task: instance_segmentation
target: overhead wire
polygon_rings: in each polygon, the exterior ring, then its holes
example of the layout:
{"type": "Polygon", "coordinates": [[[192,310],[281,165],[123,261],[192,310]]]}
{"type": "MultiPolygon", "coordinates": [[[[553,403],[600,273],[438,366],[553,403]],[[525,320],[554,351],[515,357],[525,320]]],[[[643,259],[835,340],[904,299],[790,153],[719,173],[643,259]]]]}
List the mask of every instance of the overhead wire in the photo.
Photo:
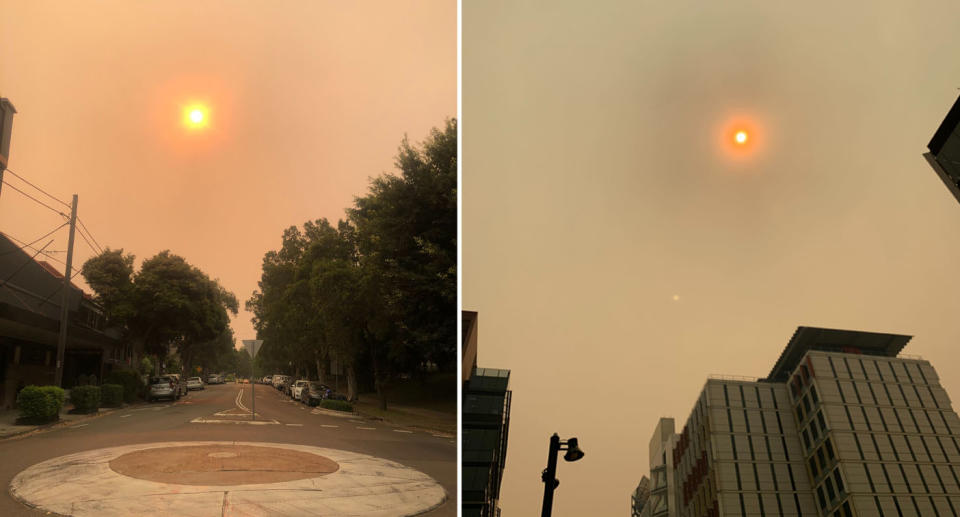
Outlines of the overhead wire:
{"type": "Polygon", "coordinates": [[[71,205],[53,195],[48,193],[48,192],[27,180],[22,176],[14,171],[6,167],[5,171],[9,172],[19,179],[52,199],[57,201],[62,204],[68,208],[71,208],[71,205]]]}
{"type": "MultiPolygon", "coordinates": [[[[31,247],[31,249],[36,249],[32,245],[38,242],[54,233],[64,227],[70,223],[63,223],[58,227],[52,230],[46,234],[40,237],[29,243],[24,244],[16,250],[12,250],[1,253],[0,252],[0,256],[2,256],[14,253],[19,250],[23,250],[27,247],[31,247]]],[[[11,236],[7,236],[20,242],[19,239],[14,238],[11,236]]],[[[45,253],[50,253],[54,251],[48,251],[45,253]]]]}
{"type": "Polygon", "coordinates": [[[42,253],[45,248],[54,242],[54,239],[52,239],[41,248],[29,259],[25,261],[15,270],[0,283],[0,285],[5,285],[14,277],[25,267],[32,262],[34,262],[35,257],[41,253],[42,253]]]}
{"type": "Polygon", "coordinates": [[[92,234],[80,218],[78,216],[77,220],[82,228],[97,247],[96,252],[103,254],[103,249],[95,239],[92,234]]]}
{"type": "Polygon", "coordinates": [[[5,179],[3,179],[2,182],[4,184],[28,198],[58,214],[62,216],[67,217],[67,215],[61,211],[37,199],[23,191],[19,189],[15,186],[11,184],[5,179]]]}
{"type": "MultiPolygon", "coordinates": [[[[50,251],[45,251],[41,253],[46,257],[59,263],[66,266],[66,263],[56,257],[49,255],[50,251]]],[[[27,245],[25,242],[18,239],[10,235],[4,234],[8,237],[21,244],[26,245],[24,246],[33,250],[37,250],[37,248],[31,245],[27,245]]]]}

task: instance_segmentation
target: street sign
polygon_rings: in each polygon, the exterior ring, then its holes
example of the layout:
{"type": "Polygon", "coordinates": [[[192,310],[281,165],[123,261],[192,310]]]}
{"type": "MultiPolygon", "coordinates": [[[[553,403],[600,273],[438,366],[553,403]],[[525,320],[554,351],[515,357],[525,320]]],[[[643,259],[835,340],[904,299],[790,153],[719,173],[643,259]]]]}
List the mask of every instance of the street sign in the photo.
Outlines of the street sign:
{"type": "Polygon", "coordinates": [[[246,349],[251,356],[251,358],[255,358],[264,340],[242,340],[243,343],[246,349]]]}

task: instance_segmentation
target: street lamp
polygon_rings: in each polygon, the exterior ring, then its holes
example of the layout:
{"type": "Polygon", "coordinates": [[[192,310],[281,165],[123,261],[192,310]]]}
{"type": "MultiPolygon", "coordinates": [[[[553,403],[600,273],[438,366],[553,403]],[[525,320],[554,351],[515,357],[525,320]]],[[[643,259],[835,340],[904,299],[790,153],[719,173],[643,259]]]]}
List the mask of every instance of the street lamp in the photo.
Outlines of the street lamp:
{"type": "Polygon", "coordinates": [[[578,447],[578,439],[574,437],[562,442],[557,434],[555,433],[551,436],[550,441],[547,467],[542,473],[542,479],[545,484],[541,517],[550,517],[552,513],[553,494],[560,481],[556,479],[557,460],[558,452],[562,450],[567,451],[563,458],[567,461],[571,462],[579,460],[584,456],[584,452],[578,447]]]}

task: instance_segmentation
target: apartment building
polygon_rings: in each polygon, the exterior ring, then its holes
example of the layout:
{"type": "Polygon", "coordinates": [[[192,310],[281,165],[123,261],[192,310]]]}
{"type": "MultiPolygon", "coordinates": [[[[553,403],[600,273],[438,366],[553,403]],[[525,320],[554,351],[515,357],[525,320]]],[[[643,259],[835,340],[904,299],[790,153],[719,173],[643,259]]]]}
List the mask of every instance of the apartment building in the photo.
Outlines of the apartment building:
{"type": "Polygon", "coordinates": [[[671,464],[673,475],[665,477],[670,495],[666,504],[654,509],[648,501],[643,517],[678,516],[811,516],[958,517],[960,502],[960,421],[933,367],[924,359],[899,354],[911,336],[804,327],[799,327],[767,377],[760,379],[721,377],[708,379],[682,430],[664,441],[661,420],[653,437],[667,445],[667,458],[651,459],[651,500],[655,491],[655,466],[671,464]]]}

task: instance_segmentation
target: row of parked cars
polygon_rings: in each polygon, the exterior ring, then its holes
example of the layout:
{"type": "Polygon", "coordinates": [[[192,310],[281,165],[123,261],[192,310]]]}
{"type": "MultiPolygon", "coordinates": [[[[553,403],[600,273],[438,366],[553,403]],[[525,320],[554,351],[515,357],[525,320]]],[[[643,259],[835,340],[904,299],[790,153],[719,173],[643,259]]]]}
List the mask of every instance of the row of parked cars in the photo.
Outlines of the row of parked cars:
{"type": "Polygon", "coordinates": [[[346,400],[346,397],[341,394],[336,393],[333,389],[317,381],[313,381],[302,379],[294,381],[292,377],[287,375],[274,375],[264,377],[258,381],[261,383],[270,385],[289,396],[294,400],[313,406],[317,406],[324,399],[346,400]]]}
{"type": "Polygon", "coordinates": [[[146,398],[148,403],[149,402],[161,399],[178,400],[183,396],[187,395],[189,391],[206,389],[200,377],[189,377],[184,381],[179,374],[171,373],[157,376],[153,376],[149,378],[146,398]]]}

